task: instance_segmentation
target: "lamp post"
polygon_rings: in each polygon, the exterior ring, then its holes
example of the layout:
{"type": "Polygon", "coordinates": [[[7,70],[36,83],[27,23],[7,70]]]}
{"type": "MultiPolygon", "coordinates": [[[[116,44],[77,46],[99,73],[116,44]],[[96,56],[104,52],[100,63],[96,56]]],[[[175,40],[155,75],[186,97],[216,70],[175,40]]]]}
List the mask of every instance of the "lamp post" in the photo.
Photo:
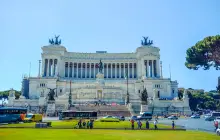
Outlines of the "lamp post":
{"type": "Polygon", "coordinates": [[[69,100],[68,99],[69,103],[69,111],[72,105],[72,99],[71,86],[71,80],[70,82],[70,87],[69,100]]]}
{"type": "Polygon", "coordinates": [[[127,97],[126,101],[126,105],[128,105],[130,102],[128,88],[128,66],[126,70],[126,74],[127,86],[127,96],[125,97],[127,97]]]}

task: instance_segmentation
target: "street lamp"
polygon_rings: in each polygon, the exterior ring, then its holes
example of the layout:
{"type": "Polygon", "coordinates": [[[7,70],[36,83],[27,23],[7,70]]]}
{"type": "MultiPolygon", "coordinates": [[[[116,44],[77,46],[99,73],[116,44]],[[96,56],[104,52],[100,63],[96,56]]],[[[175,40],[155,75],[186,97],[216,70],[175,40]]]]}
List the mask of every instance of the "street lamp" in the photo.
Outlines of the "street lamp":
{"type": "Polygon", "coordinates": [[[69,103],[69,111],[71,109],[72,103],[72,99],[71,86],[71,80],[70,83],[70,87],[69,100],[68,99],[69,103]]]}
{"type": "Polygon", "coordinates": [[[128,67],[127,65],[126,73],[127,87],[127,96],[125,97],[127,97],[126,101],[126,105],[128,105],[130,102],[128,88],[128,67]]]}

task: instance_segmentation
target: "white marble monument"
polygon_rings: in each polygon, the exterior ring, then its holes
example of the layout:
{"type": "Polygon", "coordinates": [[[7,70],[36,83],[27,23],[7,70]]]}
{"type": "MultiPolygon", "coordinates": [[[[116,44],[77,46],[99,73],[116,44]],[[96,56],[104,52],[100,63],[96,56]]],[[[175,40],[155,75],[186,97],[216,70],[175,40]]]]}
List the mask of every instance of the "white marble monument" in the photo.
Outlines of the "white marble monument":
{"type": "MultiPolygon", "coordinates": [[[[46,98],[49,91],[48,88],[56,88],[56,109],[65,110],[68,108],[68,97],[70,90],[70,81],[72,81],[71,90],[73,104],[83,103],[99,100],[110,103],[125,104],[127,90],[128,89],[130,101],[129,108],[132,111],[132,105],[141,105],[141,100],[139,96],[145,86],[148,94],[148,105],[142,106],[142,111],[151,111],[156,113],[169,112],[178,112],[186,114],[190,114],[188,98],[186,97],[182,100],[178,100],[176,99],[178,92],[178,81],[172,81],[168,78],[163,78],[162,73],[162,64],[160,58],[160,48],[153,46],[153,42],[147,38],[144,38],[141,46],[137,48],[135,52],[127,53],[108,53],[105,51],[98,51],[94,53],[68,52],[66,47],[62,46],[57,37],[53,43],[50,39],[50,44],[42,47],[42,51],[41,55],[42,59],[42,64],[40,77],[29,77],[28,80],[29,84],[22,87],[29,90],[24,93],[30,98],[23,101],[33,106],[39,106],[46,105],[46,98]],[[102,69],[100,73],[100,59],[102,63],[102,69]],[[126,74],[128,77],[128,85],[125,79],[126,74]],[[172,103],[172,109],[170,107],[172,103]]],[[[21,100],[10,100],[8,105],[22,105],[21,100]]],[[[77,45],[72,47],[77,49],[77,45]]]]}

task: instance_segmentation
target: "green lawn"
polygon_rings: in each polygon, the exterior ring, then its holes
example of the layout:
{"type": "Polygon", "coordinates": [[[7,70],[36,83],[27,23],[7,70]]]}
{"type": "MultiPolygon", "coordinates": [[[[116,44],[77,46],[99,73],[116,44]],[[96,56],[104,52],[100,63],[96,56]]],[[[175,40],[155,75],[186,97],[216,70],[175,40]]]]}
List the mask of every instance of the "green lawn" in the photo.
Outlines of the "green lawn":
{"type": "Polygon", "coordinates": [[[214,134],[204,133],[206,132],[188,131],[157,131],[151,130],[153,131],[137,130],[98,130],[92,129],[94,130],[84,129],[26,129],[28,128],[20,129],[14,129],[9,128],[5,129],[0,129],[0,140],[219,140],[220,138],[220,137],[214,134]]]}
{"type": "MultiPolygon", "coordinates": [[[[95,121],[94,124],[94,128],[123,128],[121,129],[127,128],[131,128],[131,123],[128,121],[112,122],[105,122],[95,121]]],[[[77,121],[53,121],[52,123],[52,127],[55,128],[73,128],[77,123],[77,121]]],[[[0,126],[1,127],[35,127],[35,123],[21,123],[19,124],[12,124],[4,125],[0,126]]],[[[158,124],[158,128],[171,128],[171,126],[166,125],[158,124]]],[[[141,127],[145,128],[145,124],[143,121],[143,126],[141,127]]],[[[153,128],[153,124],[150,124],[150,128],[153,128]]],[[[135,123],[135,128],[137,128],[137,123],[135,123]]]]}

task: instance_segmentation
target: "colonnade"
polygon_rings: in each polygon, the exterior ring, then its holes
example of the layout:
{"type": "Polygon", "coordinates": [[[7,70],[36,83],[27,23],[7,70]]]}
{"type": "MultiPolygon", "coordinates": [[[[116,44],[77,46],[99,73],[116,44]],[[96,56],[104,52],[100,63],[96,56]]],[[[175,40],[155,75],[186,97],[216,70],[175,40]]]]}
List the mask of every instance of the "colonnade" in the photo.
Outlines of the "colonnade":
{"type": "Polygon", "coordinates": [[[42,71],[43,69],[43,76],[53,76],[57,75],[57,71],[58,73],[57,68],[58,60],[56,59],[45,59],[44,58],[43,63],[42,67],[43,65],[42,71]]]}
{"type": "MultiPolygon", "coordinates": [[[[96,74],[98,73],[98,63],[89,63],[69,62],[65,62],[65,67],[64,76],[70,78],[96,78],[96,74]]],[[[137,68],[136,63],[104,63],[103,61],[103,70],[104,78],[125,78],[127,74],[129,78],[137,78],[137,68]]]]}
{"type": "Polygon", "coordinates": [[[144,60],[142,65],[142,69],[144,76],[149,77],[159,77],[160,75],[159,67],[160,63],[159,65],[159,60],[144,60]]]}

